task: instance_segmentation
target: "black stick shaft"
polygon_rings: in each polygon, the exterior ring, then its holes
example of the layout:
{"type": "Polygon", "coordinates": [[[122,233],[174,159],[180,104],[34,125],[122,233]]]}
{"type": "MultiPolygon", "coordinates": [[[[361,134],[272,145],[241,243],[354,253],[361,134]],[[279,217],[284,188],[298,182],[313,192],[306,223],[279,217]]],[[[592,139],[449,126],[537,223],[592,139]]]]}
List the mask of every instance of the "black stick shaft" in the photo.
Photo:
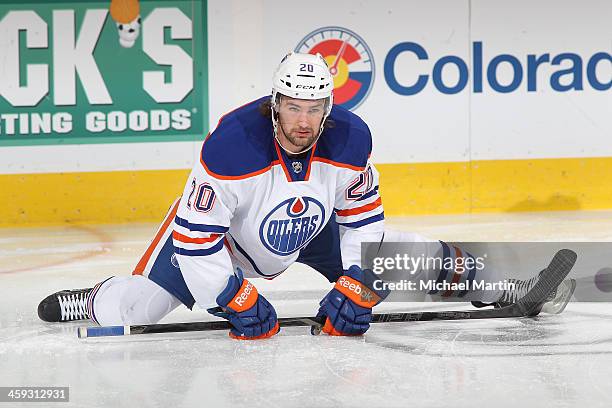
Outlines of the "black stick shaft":
{"type": "MultiPolygon", "coordinates": [[[[452,311],[434,312],[394,313],[372,314],[372,323],[404,322],[413,321],[477,319],[500,317],[509,317],[509,315],[503,313],[501,309],[493,310],[452,311]]],[[[226,321],[216,321],[212,322],[172,323],[168,324],[136,325],[130,326],[130,334],[164,333],[173,332],[205,331],[224,330],[228,330],[232,328],[231,324],[226,321]]],[[[297,317],[293,318],[279,318],[278,321],[280,327],[321,326],[325,323],[323,318],[311,317],[297,317]]]]}
{"type": "MultiPolygon", "coordinates": [[[[564,248],[556,253],[548,267],[542,273],[538,282],[525,296],[516,303],[506,307],[494,309],[459,311],[446,311],[391,313],[373,314],[371,322],[378,323],[420,321],[449,320],[482,319],[530,316],[534,311],[565,278],[576,261],[576,254],[572,251],[564,248]]],[[[216,321],[212,322],[199,322],[122,326],[79,328],[78,333],[80,338],[109,336],[198,331],[228,330],[232,327],[228,321],[216,321]]],[[[313,334],[318,334],[324,322],[324,318],[310,317],[297,317],[293,318],[278,318],[280,327],[311,326],[313,334]]]]}
{"type": "MultiPolygon", "coordinates": [[[[99,337],[144,334],[167,333],[203,331],[228,330],[233,327],[226,321],[212,321],[210,322],[198,322],[140,325],[100,327],[79,328],[79,337],[99,337]]],[[[516,308],[509,307],[500,309],[457,311],[422,312],[406,313],[384,313],[372,315],[372,323],[444,320],[455,320],[512,317],[521,316],[516,314],[516,308]]],[[[284,327],[309,326],[313,328],[313,333],[318,333],[324,323],[323,318],[311,317],[295,317],[293,318],[278,318],[279,326],[284,327]]]]}
{"type": "MultiPolygon", "coordinates": [[[[210,322],[173,323],[167,324],[139,325],[134,325],[130,326],[130,334],[166,333],[171,332],[207,331],[222,330],[230,330],[232,327],[228,321],[214,321],[210,322]]],[[[311,326],[322,325],[321,319],[313,317],[298,317],[294,318],[279,318],[278,321],[280,327],[311,326]]]]}

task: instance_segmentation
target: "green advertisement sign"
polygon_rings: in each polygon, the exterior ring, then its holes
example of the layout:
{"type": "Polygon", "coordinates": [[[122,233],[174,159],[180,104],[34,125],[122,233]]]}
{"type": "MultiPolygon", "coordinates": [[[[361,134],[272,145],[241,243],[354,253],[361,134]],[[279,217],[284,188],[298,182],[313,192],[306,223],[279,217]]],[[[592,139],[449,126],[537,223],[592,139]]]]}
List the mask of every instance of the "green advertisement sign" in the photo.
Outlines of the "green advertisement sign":
{"type": "Polygon", "coordinates": [[[109,10],[111,1],[0,1],[0,146],[21,145],[144,142],[201,140],[208,129],[208,118],[206,0],[140,0],[140,16],[125,24],[115,21],[109,10]]]}

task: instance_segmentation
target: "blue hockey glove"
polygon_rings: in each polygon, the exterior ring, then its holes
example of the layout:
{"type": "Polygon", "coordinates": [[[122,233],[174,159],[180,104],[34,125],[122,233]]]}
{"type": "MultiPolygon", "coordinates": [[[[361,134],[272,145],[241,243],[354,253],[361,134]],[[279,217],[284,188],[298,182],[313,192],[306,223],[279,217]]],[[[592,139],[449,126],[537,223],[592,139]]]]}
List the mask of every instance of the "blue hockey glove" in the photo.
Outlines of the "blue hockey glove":
{"type": "Polygon", "coordinates": [[[242,340],[250,340],[268,338],[279,332],[279,326],[275,310],[271,304],[261,295],[259,295],[255,286],[243,277],[242,271],[238,270],[238,273],[230,278],[226,287],[218,296],[216,300],[220,308],[214,308],[208,309],[208,312],[216,316],[227,319],[233,327],[229,334],[231,338],[242,340]]]}
{"type": "Polygon", "coordinates": [[[362,335],[368,330],[372,315],[372,307],[383,301],[389,294],[390,290],[374,290],[374,282],[380,280],[371,270],[363,270],[354,264],[339,278],[334,287],[321,301],[317,317],[326,317],[322,331],[330,335],[345,336],[362,335]]]}

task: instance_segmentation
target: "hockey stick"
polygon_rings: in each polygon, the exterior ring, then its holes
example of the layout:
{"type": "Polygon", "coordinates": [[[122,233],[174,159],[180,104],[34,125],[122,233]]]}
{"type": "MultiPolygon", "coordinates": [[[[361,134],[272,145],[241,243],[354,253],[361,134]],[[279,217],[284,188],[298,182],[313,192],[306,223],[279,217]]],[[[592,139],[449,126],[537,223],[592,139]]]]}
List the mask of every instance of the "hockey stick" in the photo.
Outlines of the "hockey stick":
{"type": "MultiPolygon", "coordinates": [[[[483,319],[534,316],[538,314],[544,301],[562,282],[568,274],[575,263],[577,258],[576,253],[568,249],[562,249],[556,253],[547,268],[541,273],[538,281],[526,295],[514,304],[502,308],[464,311],[441,311],[373,314],[371,323],[377,323],[419,321],[483,319]]],[[[166,333],[199,331],[228,330],[233,327],[226,321],[214,321],[212,322],[198,322],[142,325],[95,327],[82,327],[78,329],[78,338],[118,336],[141,334],[166,333]]],[[[324,323],[324,318],[308,317],[297,317],[293,318],[278,318],[280,327],[311,326],[312,334],[319,334],[324,323]]]]}

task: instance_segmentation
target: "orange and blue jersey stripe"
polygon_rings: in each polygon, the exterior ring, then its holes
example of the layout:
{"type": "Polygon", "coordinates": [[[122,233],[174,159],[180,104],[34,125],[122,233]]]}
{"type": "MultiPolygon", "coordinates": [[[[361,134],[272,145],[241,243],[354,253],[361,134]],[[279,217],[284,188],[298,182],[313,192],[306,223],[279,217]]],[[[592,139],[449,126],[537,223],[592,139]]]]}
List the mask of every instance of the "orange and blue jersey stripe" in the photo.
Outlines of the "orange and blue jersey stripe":
{"type": "Polygon", "coordinates": [[[336,220],[339,225],[350,228],[356,228],[384,220],[384,214],[381,197],[377,194],[377,189],[373,189],[358,199],[351,202],[349,207],[340,209],[334,209],[336,216],[336,220]]]}
{"type": "Polygon", "coordinates": [[[220,251],[224,245],[224,235],[230,228],[218,225],[202,224],[192,223],[176,215],[175,220],[175,228],[172,235],[175,252],[180,255],[191,256],[208,256],[220,251]]]}

